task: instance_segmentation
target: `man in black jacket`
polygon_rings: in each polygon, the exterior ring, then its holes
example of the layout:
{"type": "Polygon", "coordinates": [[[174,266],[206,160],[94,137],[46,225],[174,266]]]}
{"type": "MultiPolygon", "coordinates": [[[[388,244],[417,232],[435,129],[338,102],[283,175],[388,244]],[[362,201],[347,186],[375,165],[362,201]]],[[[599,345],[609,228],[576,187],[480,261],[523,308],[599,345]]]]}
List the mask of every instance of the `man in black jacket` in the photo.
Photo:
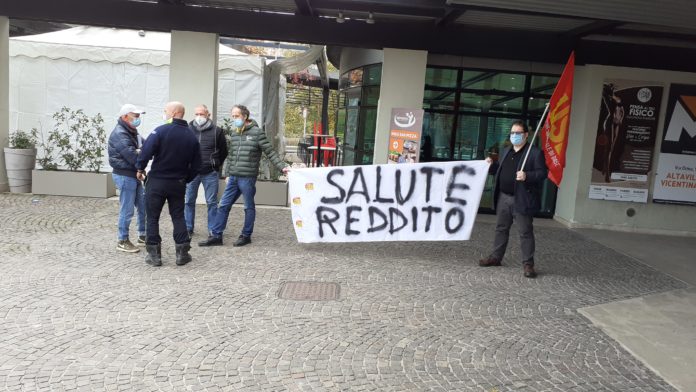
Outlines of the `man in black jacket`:
{"type": "Polygon", "coordinates": [[[212,233],[212,227],[217,210],[218,198],[219,171],[228,153],[226,140],[222,129],[216,126],[210,118],[210,113],[207,107],[202,104],[195,107],[194,120],[189,123],[189,127],[196,137],[200,144],[201,160],[201,166],[198,174],[192,181],[187,184],[185,202],[185,217],[188,234],[192,236],[194,228],[195,216],[195,205],[199,187],[203,185],[208,212],[207,216],[208,234],[212,233]]]}
{"type": "Polygon", "coordinates": [[[524,276],[532,279],[537,276],[534,265],[535,240],[533,230],[533,215],[541,209],[541,190],[543,183],[547,176],[547,169],[543,154],[540,149],[527,143],[528,129],[525,123],[521,121],[515,121],[512,125],[510,135],[512,146],[505,149],[499,161],[493,163],[490,157],[485,159],[491,164],[490,173],[495,173],[494,198],[494,206],[497,218],[493,250],[488,257],[479,261],[479,265],[484,267],[495,266],[500,266],[505,253],[509,237],[509,231],[514,219],[516,221],[520,238],[524,276]],[[527,150],[529,150],[529,156],[523,168],[522,164],[527,150]]]}
{"type": "Polygon", "coordinates": [[[154,266],[161,266],[161,238],[159,234],[159,219],[165,200],[168,204],[173,225],[173,234],[176,251],[176,265],[183,265],[191,261],[190,251],[190,240],[186,227],[184,215],[184,205],[186,185],[198,174],[201,165],[200,144],[188,127],[187,121],[183,120],[185,112],[184,104],[177,102],[169,102],[165,108],[163,117],[165,124],[158,127],[148,136],[136,163],[138,179],[145,180],[145,168],[149,160],[154,158],[146,183],[147,233],[146,247],[147,253],[145,261],[154,266]]]}
{"type": "Polygon", "coordinates": [[[119,191],[119,212],[117,249],[124,252],[135,253],[140,251],[129,239],[129,228],[136,207],[137,209],[137,220],[139,237],[137,241],[139,245],[145,245],[146,215],[145,209],[144,190],[142,184],[136,177],[137,170],[135,165],[142,143],[142,139],[137,130],[141,122],[140,116],[146,112],[132,104],[124,104],[120,110],[117,124],[111,133],[108,142],[108,153],[109,163],[112,168],[112,178],[119,191]]]}

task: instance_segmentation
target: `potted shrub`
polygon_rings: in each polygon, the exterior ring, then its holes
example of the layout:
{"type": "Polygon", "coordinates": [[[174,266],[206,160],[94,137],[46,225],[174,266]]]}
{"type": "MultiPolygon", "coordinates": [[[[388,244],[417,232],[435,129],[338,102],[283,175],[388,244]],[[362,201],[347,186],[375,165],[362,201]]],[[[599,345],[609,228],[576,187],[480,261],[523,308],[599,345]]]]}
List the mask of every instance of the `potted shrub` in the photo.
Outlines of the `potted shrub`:
{"type": "Polygon", "coordinates": [[[90,118],[80,109],[74,111],[64,106],[60,111],[52,115],[55,122],[53,128],[45,138],[42,132],[39,146],[43,155],[37,159],[43,170],[33,170],[33,193],[38,194],[96,197],[110,197],[116,194],[114,185],[110,173],[100,173],[106,149],[106,132],[103,126],[103,118],[98,114],[90,118]]]}
{"type": "Polygon", "coordinates": [[[5,163],[6,167],[9,186],[12,193],[30,193],[32,189],[32,171],[35,166],[36,159],[37,129],[32,129],[29,133],[21,130],[17,130],[11,133],[9,139],[9,147],[4,148],[5,163]]]}

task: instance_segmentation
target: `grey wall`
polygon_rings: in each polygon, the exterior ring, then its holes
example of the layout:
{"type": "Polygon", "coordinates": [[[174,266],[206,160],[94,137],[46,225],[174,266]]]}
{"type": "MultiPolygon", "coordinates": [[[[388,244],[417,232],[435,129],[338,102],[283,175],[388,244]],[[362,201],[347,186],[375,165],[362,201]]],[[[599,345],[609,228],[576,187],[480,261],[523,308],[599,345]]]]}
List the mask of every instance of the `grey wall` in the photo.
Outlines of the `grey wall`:
{"type": "Polygon", "coordinates": [[[652,203],[652,188],[659,155],[660,144],[666,115],[666,105],[670,83],[696,84],[696,74],[679,72],[593,65],[576,68],[566,167],[563,180],[559,189],[556,207],[556,219],[572,227],[603,228],[626,231],[688,235],[696,236],[696,207],[658,204],[652,203]],[[665,87],[658,124],[657,137],[653,158],[652,171],[649,175],[649,196],[648,203],[636,203],[589,199],[589,190],[600,106],[601,89],[605,79],[619,79],[661,83],[665,87]],[[626,211],[629,207],[635,210],[634,217],[628,217],[626,211]]]}
{"type": "MultiPolygon", "coordinates": [[[[9,134],[9,42],[9,18],[0,15],[0,146],[8,146],[7,141],[9,134]]],[[[0,156],[0,192],[8,191],[9,187],[7,178],[3,152],[0,156]]]]}
{"type": "Polygon", "coordinates": [[[354,48],[343,48],[341,52],[340,63],[340,75],[347,71],[361,66],[384,62],[383,61],[383,51],[381,50],[364,49],[354,48]]]}

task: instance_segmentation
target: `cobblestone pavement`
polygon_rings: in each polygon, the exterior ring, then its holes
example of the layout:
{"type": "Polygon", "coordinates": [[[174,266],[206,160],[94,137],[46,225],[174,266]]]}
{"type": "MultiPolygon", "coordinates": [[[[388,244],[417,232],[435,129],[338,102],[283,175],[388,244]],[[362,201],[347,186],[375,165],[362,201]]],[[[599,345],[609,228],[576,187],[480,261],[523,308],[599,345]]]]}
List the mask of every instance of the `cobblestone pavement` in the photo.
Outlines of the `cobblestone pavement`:
{"type": "MultiPolygon", "coordinates": [[[[288,209],[259,209],[253,243],[240,249],[230,246],[241,227],[242,209],[233,208],[225,247],[192,249],[193,262],[183,267],[175,266],[170,222],[162,225],[164,266],[156,269],[143,263],[143,254],[126,254],[116,250],[117,201],[109,200],[0,194],[0,389],[11,391],[127,390],[132,391],[341,391],[670,391],[675,390],[577,312],[576,308],[678,288],[685,285],[570,231],[553,225],[537,225],[539,279],[523,279],[516,239],[502,268],[479,268],[476,262],[489,248],[494,228],[490,220],[477,222],[471,242],[299,245],[294,239],[288,209]],[[340,283],[340,299],[324,302],[281,300],[276,295],[281,283],[290,281],[322,281],[340,283]]],[[[199,206],[198,217],[204,217],[203,206],[199,206]]]]}

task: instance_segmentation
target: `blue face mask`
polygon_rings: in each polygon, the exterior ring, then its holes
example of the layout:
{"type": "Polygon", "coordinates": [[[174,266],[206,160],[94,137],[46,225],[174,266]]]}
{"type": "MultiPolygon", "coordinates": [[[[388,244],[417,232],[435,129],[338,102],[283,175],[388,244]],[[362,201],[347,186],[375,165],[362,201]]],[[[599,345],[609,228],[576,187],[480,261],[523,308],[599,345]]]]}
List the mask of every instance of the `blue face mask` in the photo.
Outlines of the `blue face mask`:
{"type": "Polygon", "coordinates": [[[141,119],[139,118],[135,118],[130,124],[131,126],[135,128],[141,125],[141,119]]]}
{"type": "Polygon", "coordinates": [[[510,136],[510,140],[513,145],[518,145],[522,144],[523,140],[523,134],[519,133],[511,133],[510,136]]]}
{"type": "Polygon", "coordinates": [[[240,118],[236,118],[235,120],[234,118],[234,123],[235,127],[240,128],[244,125],[244,120],[240,118]]]}

